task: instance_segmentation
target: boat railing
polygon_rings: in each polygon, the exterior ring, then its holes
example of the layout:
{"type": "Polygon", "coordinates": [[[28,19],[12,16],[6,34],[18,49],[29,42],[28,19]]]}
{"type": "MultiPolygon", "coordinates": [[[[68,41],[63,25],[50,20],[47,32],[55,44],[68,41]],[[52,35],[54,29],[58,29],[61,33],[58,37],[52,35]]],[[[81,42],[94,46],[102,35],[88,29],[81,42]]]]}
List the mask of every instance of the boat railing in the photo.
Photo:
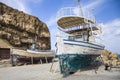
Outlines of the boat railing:
{"type": "Polygon", "coordinates": [[[83,19],[88,20],[92,20],[90,21],[95,22],[95,18],[94,17],[90,12],[85,9],[82,9],[82,11],[78,10],[81,8],[75,7],[64,7],[66,8],[61,8],[57,13],[56,19],[58,20],[63,17],[67,17],[72,16],[85,18],[83,19]]]}
{"type": "Polygon", "coordinates": [[[29,50],[31,51],[42,52],[55,52],[55,50],[39,50],[35,49],[37,50],[29,50]]]}
{"type": "MultiPolygon", "coordinates": [[[[91,41],[83,41],[83,39],[77,39],[79,40],[75,39],[72,41],[74,41],[86,42],[87,44],[89,42],[94,44],[95,43],[99,45],[104,46],[103,43],[104,43],[102,39],[100,38],[102,37],[98,37],[94,36],[95,38],[95,40],[91,41]]],[[[66,40],[68,39],[68,36],[76,36],[71,34],[67,34],[63,36],[67,38],[63,39],[66,40]]]]}
{"type": "MultiPolygon", "coordinates": [[[[63,31],[65,32],[74,30],[83,29],[83,27],[81,26],[73,26],[75,27],[64,29],[63,29],[59,27],[58,28],[63,31]]],[[[99,24],[92,24],[91,23],[91,27],[97,27],[95,28],[99,30],[101,28],[97,25],[99,24]]],[[[84,25],[84,28],[89,28],[90,26],[88,25],[84,25]]]]}

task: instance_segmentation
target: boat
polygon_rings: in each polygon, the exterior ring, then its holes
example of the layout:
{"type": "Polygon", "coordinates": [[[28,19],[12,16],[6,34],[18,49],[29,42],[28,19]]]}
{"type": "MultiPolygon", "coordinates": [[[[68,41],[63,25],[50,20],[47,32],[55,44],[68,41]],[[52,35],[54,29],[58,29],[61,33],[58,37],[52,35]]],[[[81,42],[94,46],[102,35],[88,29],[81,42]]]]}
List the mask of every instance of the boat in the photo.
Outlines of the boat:
{"type": "Polygon", "coordinates": [[[62,74],[70,73],[72,72],[76,72],[78,69],[86,67],[90,67],[88,66],[100,55],[102,50],[104,50],[105,46],[104,47],[103,42],[100,35],[102,31],[101,30],[101,26],[100,24],[96,22],[95,18],[92,13],[91,13],[85,9],[82,8],[80,4],[80,0],[78,0],[78,7],[65,7],[60,9],[57,13],[57,18],[56,18],[59,31],[56,36],[57,37],[56,48],[57,53],[59,58],[60,64],[60,69],[62,74]]]}
{"type": "Polygon", "coordinates": [[[32,64],[34,63],[32,62],[37,63],[41,63],[46,62],[44,63],[52,62],[52,60],[56,55],[55,51],[53,50],[41,50],[37,49],[35,42],[33,45],[32,43],[32,45],[29,49],[25,50],[15,49],[17,48],[11,48],[11,61],[12,65],[16,65],[20,63],[25,64],[29,64],[27,63],[32,64]]]}

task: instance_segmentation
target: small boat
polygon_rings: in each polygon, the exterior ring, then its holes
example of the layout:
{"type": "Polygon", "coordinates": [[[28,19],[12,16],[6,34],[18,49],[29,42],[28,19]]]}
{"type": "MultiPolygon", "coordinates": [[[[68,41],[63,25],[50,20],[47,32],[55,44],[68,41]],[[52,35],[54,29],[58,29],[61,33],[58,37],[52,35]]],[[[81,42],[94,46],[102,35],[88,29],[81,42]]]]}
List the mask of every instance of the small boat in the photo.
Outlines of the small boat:
{"type": "Polygon", "coordinates": [[[60,63],[60,65],[61,73],[65,73],[76,72],[78,69],[83,68],[87,66],[92,62],[100,55],[102,50],[104,50],[104,46],[105,47],[102,42],[102,39],[100,37],[101,31],[101,27],[100,25],[96,23],[94,16],[89,12],[86,10],[82,9],[80,5],[80,1],[78,1],[79,5],[79,7],[65,7],[60,9],[57,13],[57,22],[59,31],[57,35],[56,49],[59,57],[60,63]]]}
{"type": "Polygon", "coordinates": [[[35,45],[36,46],[35,44],[32,44],[31,48],[32,47],[31,49],[23,50],[12,48],[11,49],[11,62],[13,65],[17,65],[18,63],[27,64],[25,63],[29,64],[27,63],[31,64],[36,63],[41,63],[46,62],[44,63],[52,62],[52,60],[56,55],[55,51],[51,50],[40,50],[36,49],[35,45]]]}

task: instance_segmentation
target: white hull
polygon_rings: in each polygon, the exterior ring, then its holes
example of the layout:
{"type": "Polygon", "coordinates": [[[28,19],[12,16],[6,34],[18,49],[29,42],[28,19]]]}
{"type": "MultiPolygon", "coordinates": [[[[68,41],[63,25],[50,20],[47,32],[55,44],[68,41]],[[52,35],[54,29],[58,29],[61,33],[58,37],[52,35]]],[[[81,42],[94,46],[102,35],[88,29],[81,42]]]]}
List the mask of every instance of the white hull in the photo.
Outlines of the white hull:
{"type": "Polygon", "coordinates": [[[42,52],[38,52],[30,50],[26,50],[28,51],[24,50],[14,49],[11,49],[11,54],[14,55],[24,56],[31,57],[46,57],[44,56],[50,57],[54,57],[56,55],[55,52],[51,51],[44,52],[46,51],[42,52]]]}
{"type": "MultiPolygon", "coordinates": [[[[62,50],[63,48],[63,52],[61,53],[66,54],[100,54],[101,52],[104,48],[104,46],[96,43],[92,43],[83,41],[77,41],[65,40],[64,38],[63,43],[62,48],[63,46],[62,50]]],[[[60,47],[59,46],[59,48],[60,48],[60,47]]]]}

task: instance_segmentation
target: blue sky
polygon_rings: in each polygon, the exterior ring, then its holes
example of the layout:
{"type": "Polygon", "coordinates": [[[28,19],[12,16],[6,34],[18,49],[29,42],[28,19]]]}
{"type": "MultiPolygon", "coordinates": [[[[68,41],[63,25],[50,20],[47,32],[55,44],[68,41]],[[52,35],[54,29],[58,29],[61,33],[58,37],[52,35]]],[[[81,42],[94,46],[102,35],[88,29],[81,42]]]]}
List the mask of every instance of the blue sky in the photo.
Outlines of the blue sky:
{"type": "MultiPolygon", "coordinates": [[[[102,31],[103,33],[102,35],[104,43],[107,49],[113,52],[118,52],[120,55],[120,0],[81,0],[81,5],[86,8],[92,10],[93,13],[97,21],[97,22],[101,23],[102,27],[102,31]]],[[[2,2],[14,8],[29,14],[36,16],[42,21],[46,23],[50,31],[51,35],[51,41],[52,49],[55,49],[54,44],[55,46],[56,39],[55,35],[57,32],[56,15],[57,12],[60,8],[65,7],[76,7],[77,5],[77,0],[0,0],[2,2]]]]}

